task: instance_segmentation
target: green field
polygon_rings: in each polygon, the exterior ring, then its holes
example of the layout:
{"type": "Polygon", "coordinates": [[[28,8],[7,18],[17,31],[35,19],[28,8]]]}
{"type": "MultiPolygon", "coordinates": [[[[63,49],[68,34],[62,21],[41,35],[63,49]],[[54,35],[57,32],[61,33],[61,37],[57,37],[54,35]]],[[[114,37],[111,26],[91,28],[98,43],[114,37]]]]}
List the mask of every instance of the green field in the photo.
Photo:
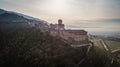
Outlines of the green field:
{"type": "MultiPolygon", "coordinates": [[[[111,65],[112,66],[110,67],[114,67],[114,63],[119,62],[120,59],[116,57],[120,54],[114,53],[115,54],[111,53],[111,51],[106,51],[103,45],[100,41],[99,38],[94,38],[90,40],[95,44],[93,45],[97,54],[96,55],[97,57],[101,57],[105,59],[108,58],[108,60],[104,62],[107,62],[108,64],[113,64],[113,66],[111,65]],[[114,62],[111,61],[114,60],[114,62]]],[[[116,41],[110,40],[105,39],[104,41],[105,41],[109,49],[113,50],[112,51],[115,50],[120,49],[120,42],[116,41]]],[[[108,67],[109,67],[109,66],[108,65],[108,67]]]]}
{"type": "MultiPolygon", "coordinates": [[[[115,41],[106,39],[103,41],[105,41],[108,47],[109,48],[113,51],[114,50],[120,49],[120,42],[119,41],[115,41]]],[[[93,45],[103,49],[104,48],[102,44],[100,42],[98,38],[95,38],[90,40],[95,44],[93,45]]]]}
{"type": "Polygon", "coordinates": [[[105,40],[106,43],[111,50],[113,50],[120,49],[120,42],[111,40],[105,40]]]}

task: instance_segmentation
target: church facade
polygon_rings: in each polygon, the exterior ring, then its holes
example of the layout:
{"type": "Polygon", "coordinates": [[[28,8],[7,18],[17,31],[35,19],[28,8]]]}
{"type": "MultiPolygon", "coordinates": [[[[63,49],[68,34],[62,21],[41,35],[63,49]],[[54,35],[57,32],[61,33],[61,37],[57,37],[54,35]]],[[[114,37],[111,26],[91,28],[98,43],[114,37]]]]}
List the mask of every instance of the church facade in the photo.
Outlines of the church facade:
{"type": "Polygon", "coordinates": [[[65,29],[65,25],[61,23],[63,22],[62,21],[60,18],[58,21],[58,24],[50,24],[50,34],[53,36],[58,36],[72,44],[72,43],[75,44],[81,44],[88,43],[88,40],[87,31],[83,30],[69,30],[65,29]]]}

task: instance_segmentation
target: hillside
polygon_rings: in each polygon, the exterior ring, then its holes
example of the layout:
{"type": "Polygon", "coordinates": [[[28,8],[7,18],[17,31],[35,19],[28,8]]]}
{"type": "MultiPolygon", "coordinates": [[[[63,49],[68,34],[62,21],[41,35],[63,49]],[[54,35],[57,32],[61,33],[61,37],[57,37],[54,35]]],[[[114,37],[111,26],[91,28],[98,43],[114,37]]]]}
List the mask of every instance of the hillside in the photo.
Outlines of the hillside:
{"type": "Polygon", "coordinates": [[[43,28],[48,28],[48,22],[46,22],[46,21],[35,18],[34,18],[30,16],[25,15],[20,13],[9,11],[5,11],[7,10],[0,9],[0,24],[7,24],[5,23],[10,24],[17,24],[18,22],[18,26],[21,22],[24,26],[23,22],[24,23],[33,27],[37,26],[43,28]]]}
{"type": "Polygon", "coordinates": [[[15,67],[35,67],[39,66],[46,67],[46,65],[50,66],[51,67],[55,67],[62,66],[62,67],[67,65],[72,67],[76,65],[75,64],[79,62],[82,58],[86,56],[86,51],[87,47],[84,47],[80,49],[75,49],[73,48],[61,41],[61,39],[54,37],[50,36],[47,31],[46,33],[41,32],[39,28],[37,27],[28,27],[21,28],[21,26],[16,28],[12,27],[2,27],[2,29],[0,25],[0,38],[1,36],[0,45],[0,66],[5,66],[7,65],[15,67]]]}
{"type": "Polygon", "coordinates": [[[96,43],[88,50],[89,46],[85,46],[77,48],[72,47],[68,44],[63,41],[64,40],[58,37],[54,37],[49,34],[51,32],[45,31],[43,33],[43,30],[48,30],[48,24],[45,22],[36,20],[36,19],[29,19],[24,16],[19,15],[15,13],[6,13],[6,11],[2,10],[0,10],[0,67],[5,67],[9,66],[14,67],[119,67],[120,65],[120,64],[115,61],[111,64],[111,59],[112,59],[109,53],[105,52],[105,51],[98,47],[96,43]]]}
{"type": "Polygon", "coordinates": [[[111,57],[107,57],[110,55],[106,53],[100,49],[99,48],[95,46],[91,47],[90,51],[89,51],[88,55],[86,54],[87,52],[88,47],[87,46],[78,48],[74,48],[70,46],[70,45],[63,42],[60,38],[49,35],[49,32],[41,32],[41,29],[38,27],[24,26],[23,28],[21,24],[19,24],[19,26],[6,24],[7,25],[1,26],[0,27],[0,66],[4,67],[8,66],[17,67],[82,67],[80,66],[85,67],[119,67],[119,64],[115,62],[114,64],[110,64],[111,60],[111,57]]]}

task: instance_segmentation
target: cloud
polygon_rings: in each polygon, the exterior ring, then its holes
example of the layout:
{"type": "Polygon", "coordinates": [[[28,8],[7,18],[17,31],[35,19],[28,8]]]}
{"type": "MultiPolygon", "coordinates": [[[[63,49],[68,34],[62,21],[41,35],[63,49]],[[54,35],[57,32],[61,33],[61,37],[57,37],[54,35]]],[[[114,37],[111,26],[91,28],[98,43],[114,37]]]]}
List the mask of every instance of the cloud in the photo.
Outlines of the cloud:
{"type": "Polygon", "coordinates": [[[62,4],[56,5],[58,4],[53,4],[56,2],[54,1],[59,2],[58,0],[0,0],[0,8],[1,8],[14,11],[21,12],[24,14],[24,13],[47,21],[51,23],[52,21],[52,23],[56,22],[57,19],[62,18],[65,24],[70,27],[74,27],[81,28],[79,27],[88,28],[120,28],[119,26],[120,24],[120,8],[120,0],[60,0],[64,2],[62,6],[61,5],[62,4]],[[67,6],[68,7],[64,7],[63,5],[67,6]],[[56,6],[59,7],[59,8],[56,8],[56,6]],[[59,9],[60,7],[62,9],[59,9]]]}
{"type": "Polygon", "coordinates": [[[68,24],[67,25],[68,28],[100,28],[109,29],[107,28],[112,29],[120,29],[120,25],[119,27],[120,23],[120,19],[118,17],[117,19],[115,18],[116,19],[112,18],[110,19],[101,19],[87,20],[76,20],[72,22],[71,22],[68,24]]]}

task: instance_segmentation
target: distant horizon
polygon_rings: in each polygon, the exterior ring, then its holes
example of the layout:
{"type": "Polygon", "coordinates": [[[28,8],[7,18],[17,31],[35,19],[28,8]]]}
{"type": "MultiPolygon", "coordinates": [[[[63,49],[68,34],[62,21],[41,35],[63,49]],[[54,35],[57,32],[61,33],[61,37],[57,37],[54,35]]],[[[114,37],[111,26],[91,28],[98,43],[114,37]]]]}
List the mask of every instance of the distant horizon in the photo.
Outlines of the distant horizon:
{"type": "MultiPolygon", "coordinates": [[[[103,33],[108,33],[108,35],[115,33],[113,34],[119,34],[120,32],[119,28],[120,29],[119,27],[120,23],[120,19],[118,18],[104,19],[100,18],[100,19],[89,20],[85,19],[87,20],[82,20],[82,19],[78,21],[76,21],[76,25],[74,22],[70,24],[65,24],[65,28],[68,29],[81,30],[81,29],[85,30],[89,32],[89,34],[99,34],[100,32],[103,33]],[[106,27],[103,27],[102,28],[102,23],[103,25],[106,24],[106,25],[106,27]],[[115,27],[112,28],[111,25],[112,27],[113,23],[115,27]],[[90,26],[92,24],[93,25],[94,23],[94,26],[90,26]],[[86,26],[88,25],[89,23],[89,26],[86,26]],[[107,27],[108,26],[109,26],[111,27],[107,27]]],[[[58,21],[58,19],[56,19],[56,24],[58,21]]],[[[63,21],[63,25],[64,23],[64,19],[62,19],[63,21]]],[[[38,18],[39,19],[43,20],[44,19],[38,18]]],[[[24,14],[24,15],[26,14],[22,13],[20,14],[24,14]]],[[[51,23],[47,21],[49,24],[51,23]]],[[[11,10],[6,10],[9,11],[11,10]]],[[[17,11],[12,11],[15,12],[17,11]]],[[[19,13],[21,12],[16,12],[19,13]]],[[[4,8],[3,10],[5,10],[4,8]]],[[[34,18],[36,18],[35,16],[34,18]]]]}
{"type": "Polygon", "coordinates": [[[47,20],[49,22],[55,23],[57,19],[61,18],[62,19],[66,19],[64,20],[66,24],[69,24],[71,22],[77,23],[74,21],[81,20],[89,20],[102,18],[106,19],[115,18],[120,18],[120,12],[119,14],[120,10],[120,5],[119,7],[120,1],[118,0],[0,0],[0,8],[12,11],[14,11],[22,13],[45,20],[47,20]]]}
{"type": "Polygon", "coordinates": [[[27,15],[44,20],[50,23],[57,23],[58,18],[59,19],[62,19],[64,24],[66,25],[66,28],[83,29],[89,30],[86,28],[93,28],[92,31],[98,31],[94,29],[99,29],[99,31],[105,30],[104,31],[106,32],[110,30],[114,32],[114,30],[120,32],[118,29],[120,29],[120,0],[0,0],[0,8],[3,9],[10,11],[12,11],[20,13],[27,15]]]}

